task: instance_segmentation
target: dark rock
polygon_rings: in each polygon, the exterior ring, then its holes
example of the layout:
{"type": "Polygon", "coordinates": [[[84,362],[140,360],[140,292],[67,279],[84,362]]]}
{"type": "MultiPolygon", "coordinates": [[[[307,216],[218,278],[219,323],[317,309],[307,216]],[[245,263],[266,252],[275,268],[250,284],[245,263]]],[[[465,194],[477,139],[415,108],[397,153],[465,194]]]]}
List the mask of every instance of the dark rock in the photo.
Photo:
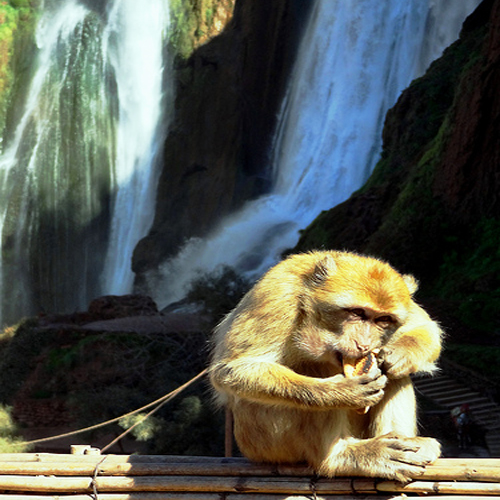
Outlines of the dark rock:
{"type": "Polygon", "coordinates": [[[303,233],[295,251],[305,251],[315,248],[347,249],[366,253],[386,259],[402,271],[414,273],[421,282],[420,298],[427,301],[434,300],[452,316],[458,318],[475,331],[500,332],[500,289],[498,247],[500,236],[500,144],[498,140],[500,121],[500,0],[484,0],[464,24],[459,40],[446,50],[441,58],[434,62],[424,76],[416,80],[403,92],[395,106],[387,114],[383,135],[383,149],[381,158],[366,185],[345,202],[321,214],[303,233]]]}
{"type": "Polygon", "coordinates": [[[119,296],[110,295],[101,297],[93,300],[90,304],[87,312],[94,318],[103,320],[136,316],[151,316],[159,314],[157,306],[151,297],[135,294],[119,296]]]}
{"type": "Polygon", "coordinates": [[[174,120],[164,147],[164,167],[158,184],[156,214],[150,233],[135,247],[132,266],[140,282],[142,274],[157,267],[162,261],[175,254],[188,238],[205,236],[222,217],[234,210],[247,200],[260,194],[270,186],[268,154],[279,108],[300,37],[312,0],[274,0],[270,2],[256,2],[252,0],[240,0],[236,2],[233,18],[222,33],[198,48],[188,59],[177,61],[176,76],[177,85],[174,120]]]}

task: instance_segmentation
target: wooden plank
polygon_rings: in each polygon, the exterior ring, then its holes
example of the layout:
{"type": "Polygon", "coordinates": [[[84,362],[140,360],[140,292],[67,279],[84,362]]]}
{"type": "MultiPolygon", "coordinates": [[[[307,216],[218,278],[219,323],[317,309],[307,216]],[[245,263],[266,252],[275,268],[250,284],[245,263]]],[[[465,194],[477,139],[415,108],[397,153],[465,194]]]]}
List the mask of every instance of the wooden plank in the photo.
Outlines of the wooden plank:
{"type": "MultiPolygon", "coordinates": [[[[98,500],[221,500],[221,494],[217,493],[142,493],[115,494],[98,494],[98,500]]],[[[227,493],[223,498],[227,500],[311,500],[313,496],[295,495],[265,494],[235,494],[227,493]]],[[[0,494],[0,500],[93,500],[89,495],[46,495],[0,494]]],[[[356,495],[323,495],[315,497],[318,500],[391,500],[395,498],[393,494],[389,495],[383,495],[377,494],[376,496],[356,495]]],[[[461,496],[460,499],[470,498],[476,500],[486,499],[490,500],[492,497],[467,497],[461,496]]],[[[441,496],[439,500],[447,500],[441,496]]],[[[456,495],[452,500],[457,500],[456,495]]],[[[450,500],[452,497],[446,497],[450,500]]],[[[434,497],[425,497],[428,498],[436,498],[434,497]]]]}
{"type": "Polygon", "coordinates": [[[0,477],[0,490],[41,493],[91,493],[94,485],[98,493],[141,492],[181,492],[185,491],[192,492],[272,493],[283,494],[309,494],[314,491],[319,494],[349,494],[357,492],[365,494],[376,493],[375,481],[371,479],[319,479],[313,482],[310,477],[253,477],[245,478],[241,477],[211,476],[159,476],[115,477],[97,477],[94,482],[90,477],[62,477],[6,475],[0,477]]]}
{"type": "Polygon", "coordinates": [[[500,496],[500,484],[496,483],[462,482],[453,482],[440,481],[436,482],[428,481],[413,481],[405,485],[394,481],[384,481],[377,484],[377,490],[383,492],[395,492],[407,494],[461,494],[495,496],[500,496]]]}
{"type": "Polygon", "coordinates": [[[25,475],[56,475],[69,476],[94,475],[97,469],[98,475],[122,476],[127,475],[133,476],[150,475],[199,475],[256,476],[305,476],[314,474],[310,467],[276,466],[265,464],[261,465],[244,462],[236,464],[206,463],[140,463],[110,462],[106,459],[102,464],[91,462],[86,463],[64,462],[0,462],[0,475],[10,475],[14,474],[25,475]]]}
{"type": "MultiPolygon", "coordinates": [[[[236,476],[307,476],[312,475],[312,471],[309,467],[287,466],[275,466],[267,464],[252,464],[246,461],[241,461],[237,463],[215,463],[211,460],[207,463],[145,463],[135,462],[131,463],[108,460],[108,456],[100,456],[101,464],[93,462],[77,463],[73,461],[65,462],[0,462],[0,475],[50,475],[73,476],[93,476],[96,470],[99,476],[128,476],[181,475],[211,476],[215,475],[236,476]]],[[[496,482],[500,481],[500,462],[496,465],[492,465],[488,460],[485,465],[476,462],[470,463],[463,461],[441,461],[435,465],[429,466],[418,479],[433,480],[482,481],[496,482]]]]}

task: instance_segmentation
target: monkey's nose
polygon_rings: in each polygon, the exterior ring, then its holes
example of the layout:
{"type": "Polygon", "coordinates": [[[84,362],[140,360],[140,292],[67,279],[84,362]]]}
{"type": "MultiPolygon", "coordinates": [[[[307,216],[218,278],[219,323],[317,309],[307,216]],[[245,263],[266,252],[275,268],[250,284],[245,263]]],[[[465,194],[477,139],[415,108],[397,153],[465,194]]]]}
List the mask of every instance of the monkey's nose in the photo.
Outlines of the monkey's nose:
{"type": "Polygon", "coordinates": [[[354,342],[358,350],[360,355],[363,356],[369,353],[370,351],[370,345],[361,341],[357,340],[354,341],[354,342]]]}

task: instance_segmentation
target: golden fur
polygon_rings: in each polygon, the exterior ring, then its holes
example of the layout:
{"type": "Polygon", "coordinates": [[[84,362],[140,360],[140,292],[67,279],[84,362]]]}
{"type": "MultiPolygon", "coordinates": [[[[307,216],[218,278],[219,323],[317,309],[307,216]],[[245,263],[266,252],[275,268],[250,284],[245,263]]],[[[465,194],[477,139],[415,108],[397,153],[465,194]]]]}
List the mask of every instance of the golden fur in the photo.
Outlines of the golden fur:
{"type": "Polygon", "coordinates": [[[439,444],[431,438],[416,437],[416,417],[415,400],[410,374],[418,372],[433,372],[441,347],[441,329],[411,297],[418,286],[413,277],[401,275],[385,262],[353,253],[328,251],[294,255],[269,270],[215,330],[213,356],[209,375],[222,403],[230,406],[234,416],[236,440],[242,452],[252,460],[281,463],[308,462],[320,473],[330,476],[342,474],[379,476],[403,480],[439,456],[439,444]],[[379,366],[365,375],[346,378],[342,372],[342,356],[359,357],[379,348],[379,366]],[[353,410],[371,406],[369,414],[361,415],[353,410]]]}

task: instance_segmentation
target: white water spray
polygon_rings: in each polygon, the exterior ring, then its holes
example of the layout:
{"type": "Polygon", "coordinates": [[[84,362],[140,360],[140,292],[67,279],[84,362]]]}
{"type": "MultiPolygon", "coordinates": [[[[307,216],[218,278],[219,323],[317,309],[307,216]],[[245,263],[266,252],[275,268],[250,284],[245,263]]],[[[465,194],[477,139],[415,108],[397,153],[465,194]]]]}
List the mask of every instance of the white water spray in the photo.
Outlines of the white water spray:
{"type": "Polygon", "coordinates": [[[156,184],[159,172],[155,164],[157,157],[160,133],[165,124],[162,120],[165,104],[163,100],[163,53],[165,29],[168,24],[168,3],[163,0],[148,0],[147,8],[135,0],[116,0],[108,20],[107,36],[116,42],[110,44],[108,53],[116,76],[119,105],[119,119],[117,135],[117,152],[115,172],[116,198],[114,205],[111,238],[106,258],[103,288],[106,293],[123,294],[132,291],[133,275],[131,268],[132,252],[138,241],[146,235],[153,220],[156,184]]]}
{"type": "Polygon", "coordinates": [[[242,210],[225,219],[209,238],[190,240],[177,256],[164,264],[158,275],[150,276],[150,288],[157,291],[157,303],[164,305],[183,298],[187,284],[201,272],[210,272],[222,263],[232,266],[256,278],[277,261],[282,251],[295,245],[298,239],[298,230],[307,226],[322,211],[341,203],[365,182],[377,161],[381,145],[381,133],[386,112],[395,102],[401,91],[431,63],[458,35],[462,22],[480,0],[467,0],[452,2],[439,1],[361,0],[355,3],[336,0],[317,0],[299,52],[294,72],[283,106],[274,147],[273,167],[275,181],[273,192],[247,204],[242,210]]]}
{"type": "Polygon", "coordinates": [[[103,16],[90,10],[75,0],[64,0],[44,9],[36,34],[38,51],[22,114],[0,160],[0,232],[1,236],[0,283],[1,300],[0,324],[41,312],[70,312],[86,307],[91,299],[103,293],[128,293],[131,289],[130,261],[133,247],[147,231],[152,219],[156,179],[154,164],[164,118],[164,44],[168,22],[168,0],[149,0],[147,7],[134,0],[108,0],[108,10],[103,16]]]}

